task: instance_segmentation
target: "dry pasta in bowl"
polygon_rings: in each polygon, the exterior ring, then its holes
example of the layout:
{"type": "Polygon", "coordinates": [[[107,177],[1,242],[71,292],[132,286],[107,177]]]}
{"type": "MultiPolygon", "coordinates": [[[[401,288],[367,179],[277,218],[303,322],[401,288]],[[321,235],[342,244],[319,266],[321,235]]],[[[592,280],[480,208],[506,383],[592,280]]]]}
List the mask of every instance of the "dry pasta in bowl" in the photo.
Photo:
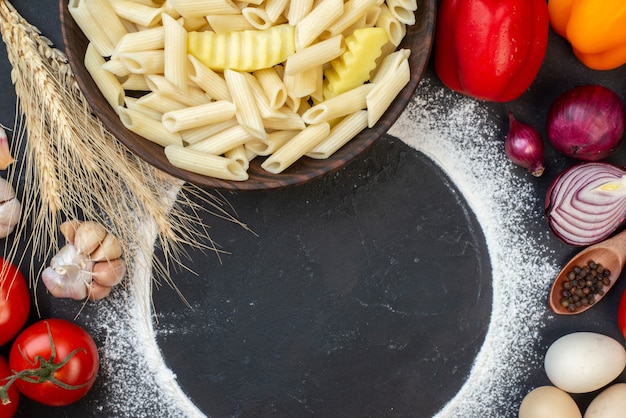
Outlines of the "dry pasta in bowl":
{"type": "Polygon", "coordinates": [[[108,129],[133,152],[160,169],[186,181],[219,189],[267,189],[299,184],[339,168],[366,149],[390,127],[409,100],[423,74],[431,49],[435,15],[435,1],[417,0],[258,0],[250,2],[223,0],[60,0],[62,33],[68,58],[85,96],[108,129]]]}

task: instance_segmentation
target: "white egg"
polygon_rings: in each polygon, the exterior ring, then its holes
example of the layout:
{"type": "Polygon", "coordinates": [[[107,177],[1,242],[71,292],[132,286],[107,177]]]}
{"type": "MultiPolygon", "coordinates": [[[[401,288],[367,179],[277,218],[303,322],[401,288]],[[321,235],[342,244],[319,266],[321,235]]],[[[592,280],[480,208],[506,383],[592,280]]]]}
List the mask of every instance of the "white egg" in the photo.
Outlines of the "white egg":
{"type": "Polygon", "coordinates": [[[554,386],[542,386],[534,389],[526,395],[521,404],[519,410],[518,418],[582,418],[582,415],[577,405],[570,395],[554,386]]]}
{"type": "Polygon", "coordinates": [[[623,418],[626,412],[626,383],[619,383],[611,386],[604,390],[593,399],[584,414],[584,418],[623,418]]]}
{"type": "Polygon", "coordinates": [[[552,384],[569,393],[586,393],[599,389],[608,384],[621,374],[626,366],[626,351],[621,343],[608,336],[591,332],[576,332],[564,336],[556,340],[549,348],[545,356],[544,364],[546,373],[552,384]]]}

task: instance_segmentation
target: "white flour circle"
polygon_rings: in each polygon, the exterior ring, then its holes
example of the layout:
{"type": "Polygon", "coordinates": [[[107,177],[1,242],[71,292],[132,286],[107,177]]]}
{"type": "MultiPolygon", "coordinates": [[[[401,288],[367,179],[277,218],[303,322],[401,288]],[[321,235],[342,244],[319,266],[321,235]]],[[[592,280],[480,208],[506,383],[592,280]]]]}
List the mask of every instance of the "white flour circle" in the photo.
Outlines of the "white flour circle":
{"type": "MultiPolygon", "coordinates": [[[[470,373],[457,395],[437,414],[437,418],[478,416],[485,417],[516,416],[519,402],[524,394],[520,392],[516,382],[522,381],[529,363],[539,364],[536,347],[545,310],[544,297],[553,276],[559,271],[556,262],[545,256],[550,252],[538,243],[536,238],[529,235],[525,226],[537,220],[537,199],[531,181],[512,174],[513,166],[503,153],[502,136],[485,110],[474,100],[462,97],[452,102],[447,101],[448,90],[432,84],[427,77],[421,83],[413,100],[389,133],[426,155],[442,168],[459,190],[476,216],[485,236],[492,269],[493,302],[490,324],[483,344],[476,357],[470,373]],[[533,277],[532,283],[520,278],[533,277]]],[[[108,392],[101,395],[94,408],[116,416],[144,416],[151,406],[159,416],[178,417],[201,417],[205,416],[183,392],[176,381],[176,377],[165,363],[157,343],[153,326],[150,270],[137,272],[129,292],[104,303],[98,313],[106,339],[102,354],[103,373],[112,377],[101,390],[108,392]]],[[[153,239],[155,235],[148,225],[145,239],[153,239]]]]}

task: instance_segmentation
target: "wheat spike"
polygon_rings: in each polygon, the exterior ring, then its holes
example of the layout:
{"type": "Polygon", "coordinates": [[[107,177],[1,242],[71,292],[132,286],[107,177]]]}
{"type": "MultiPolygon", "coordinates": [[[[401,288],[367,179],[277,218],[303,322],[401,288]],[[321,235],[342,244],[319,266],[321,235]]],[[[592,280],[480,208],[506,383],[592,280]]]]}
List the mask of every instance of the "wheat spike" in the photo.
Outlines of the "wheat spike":
{"type": "MultiPolygon", "coordinates": [[[[24,209],[23,220],[29,220],[32,231],[28,231],[28,222],[21,222],[15,233],[15,241],[26,240],[41,261],[47,260],[51,253],[59,248],[57,228],[63,220],[74,218],[94,220],[106,225],[123,243],[125,254],[131,254],[143,245],[152,245],[138,236],[138,220],[149,218],[157,224],[158,240],[167,261],[154,263],[157,270],[167,279],[171,259],[181,265],[185,245],[216,250],[199,213],[206,210],[237,223],[225,201],[207,191],[181,181],[156,169],[133,154],[111,134],[94,115],[74,78],[64,53],[54,48],[38,29],[25,21],[8,1],[0,0],[0,31],[7,48],[18,105],[11,153],[24,156],[10,173],[10,181],[15,184],[23,180],[23,186],[18,193],[24,209]]],[[[13,261],[18,256],[13,248],[5,257],[13,261]]],[[[44,266],[30,273],[35,284],[40,271],[44,266]]]]}

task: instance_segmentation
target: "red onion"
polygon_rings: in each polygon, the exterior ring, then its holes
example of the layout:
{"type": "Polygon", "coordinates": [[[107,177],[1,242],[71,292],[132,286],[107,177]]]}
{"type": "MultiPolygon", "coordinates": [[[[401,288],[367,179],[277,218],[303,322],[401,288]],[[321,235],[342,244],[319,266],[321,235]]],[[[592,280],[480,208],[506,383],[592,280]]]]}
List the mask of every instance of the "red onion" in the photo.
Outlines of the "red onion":
{"type": "Polygon", "coordinates": [[[531,126],[517,121],[512,112],[509,112],[509,130],[505,142],[505,152],[508,158],[514,163],[529,170],[531,174],[537,177],[542,176],[544,169],[544,143],[538,131],[531,126]]]}
{"type": "Polygon", "coordinates": [[[600,242],[612,234],[622,223],[626,216],[626,169],[604,162],[585,162],[574,166],[562,172],[551,184],[547,192],[544,209],[550,229],[564,242],[571,245],[584,246],[600,242]]]}
{"type": "Polygon", "coordinates": [[[587,161],[597,161],[605,158],[615,150],[621,141],[624,131],[624,106],[619,96],[609,89],[598,85],[589,85],[575,88],[564,93],[557,97],[550,107],[547,118],[547,132],[549,140],[556,149],[569,157],[587,161]]]}

